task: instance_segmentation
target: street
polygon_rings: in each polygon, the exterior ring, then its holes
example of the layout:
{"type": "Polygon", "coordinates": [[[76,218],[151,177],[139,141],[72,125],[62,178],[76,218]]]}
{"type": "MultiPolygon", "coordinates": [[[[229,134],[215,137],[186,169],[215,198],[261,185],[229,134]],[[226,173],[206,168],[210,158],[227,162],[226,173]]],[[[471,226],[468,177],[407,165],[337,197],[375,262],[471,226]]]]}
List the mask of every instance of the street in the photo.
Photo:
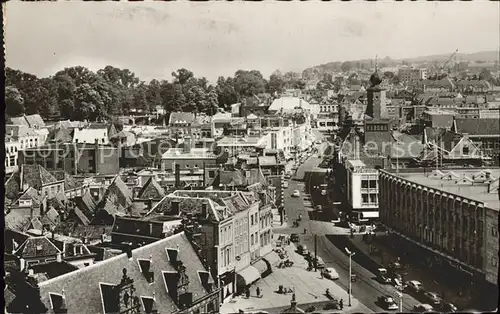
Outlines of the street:
{"type": "MultiPolygon", "coordinates": [[[[314,199],[322,197],[316,191],[310,199],[314,188],[324,182],[301,182],[296,179],[304,179],[304,173],[311,170],[321,162],[321,159],[313,156],[304,162],[299,168],[295,177],[290,181],[288,189],[285,192],[285,208],[288,219],[288,228],[286,228],[289,233],[298,233],[301,239],[300,243],[305,244],[313,254],[315,249],[314,242],[314,235],[316,235],[316,246],[317,254],[322,257],[327,267],[332,267],[336,269],[339,275],[340,279],[337,283],[347,291],[348,284],[349,256],[334,245],[328,238],[340,234],[344,235],[348,234],[346,229],[334,226],[330,221],[325,221],[311,220],[313,208],[314,199]],[[300,213],[302,216],[302,221],[299,228],[291,228],[293,220],[297,219],[300,213]],[[299,190],[302,195],[298,198],[290,196],[294,190],[299,190]],[[305,227],[307,233],[303,235],[305,227]]],[[[375,312],[386,311],[375,304],[376,299],[382,295],[388,295],[392,296],[396,302],[400,302],[394,287],[389,285],[383,285],[373,279],[377,276],[355,262],[356,258],[354,257],[352,263],[352,272],[357,275],[357,281],[352,283],[352,296],[356,298],[364,305],[375,312]]],[[[403,312],[412,311],[414,306],[420,303],[410,296],[404,293],[403,300],[403,312]]],[[[284,233],[285,230],[279,232],[284,233]]]]}

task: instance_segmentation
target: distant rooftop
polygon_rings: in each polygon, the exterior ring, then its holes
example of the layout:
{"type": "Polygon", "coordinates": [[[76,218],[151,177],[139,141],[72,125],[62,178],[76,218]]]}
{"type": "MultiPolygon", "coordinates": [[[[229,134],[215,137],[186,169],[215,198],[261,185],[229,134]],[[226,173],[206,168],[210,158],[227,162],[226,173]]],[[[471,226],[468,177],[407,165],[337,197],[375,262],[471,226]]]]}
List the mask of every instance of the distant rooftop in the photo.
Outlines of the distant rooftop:
{"type": "MultiPolygon", "coordinates": [[[[430,170],[424,173],[423,170],[419,170],[408,172],[399,172],[397,175],[402,178],[422,185],[458,195],[483,203],[488,207],[496,210],[500,210],[500,202],[498,194],[498,185],[500,174],[500,168],[488,169],[483,169],[477,168],[473,169],[434,170],[430,170]],[[480,180],[481,174],[486,175],[484,174],[489,173],[490,181],[480,180]],[[488,192],[488,182],[491,183],[490,188],[490,192],[488,192]]],[[[395,174],[392,170],[391,174],[395,174]]]]}

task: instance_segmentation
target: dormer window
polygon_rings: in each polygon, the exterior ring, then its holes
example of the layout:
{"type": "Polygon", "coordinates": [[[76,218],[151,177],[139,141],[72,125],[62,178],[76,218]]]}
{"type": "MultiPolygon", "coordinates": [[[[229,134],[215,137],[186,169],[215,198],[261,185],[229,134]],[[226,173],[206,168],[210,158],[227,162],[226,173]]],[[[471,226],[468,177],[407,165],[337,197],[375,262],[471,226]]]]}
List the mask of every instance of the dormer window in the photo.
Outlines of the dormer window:
{"type": "Polygon", "coordinates": [[[68,311],[66,306],[66,302],[64,292],[62,294],[56,293],[49,293],[49,298],[51,306],[52,309],[54,313],[58,314],[59,313],[67,313],[68,311]]]}
{"type": "Polygon", "coordinates": [[[152,258],[148,259],[150,260],[144,259],[138,259],[137,261],[141,272],[149,283],[151,284],[154,283],[154,273],[152,270],[152,258]]]}
{"type": "Polygon", "coordinates": [[[148,314],[158,313],[158,311],[156,308],[156,304],[155,297],[151,297],[141,296],[141,298],[144,310],[145,313],[148,314]]]}

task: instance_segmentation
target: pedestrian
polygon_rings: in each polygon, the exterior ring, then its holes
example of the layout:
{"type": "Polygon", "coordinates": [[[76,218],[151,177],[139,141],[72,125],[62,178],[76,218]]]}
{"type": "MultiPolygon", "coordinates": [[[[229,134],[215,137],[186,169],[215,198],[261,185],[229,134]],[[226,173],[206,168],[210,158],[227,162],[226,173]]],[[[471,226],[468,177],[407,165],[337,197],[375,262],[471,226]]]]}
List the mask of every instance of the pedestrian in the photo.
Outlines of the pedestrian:
{"type": "Polygon", "coordinates": [[[341,311],[343,308],[343,299],[341,299],[339,303],[340,309],[341,311]]]}
{"type": "Polygon", "coordinates": [[[259,287],[257,287],[256,290],[257,297],[260,297],[261,291],[259,287]]]}

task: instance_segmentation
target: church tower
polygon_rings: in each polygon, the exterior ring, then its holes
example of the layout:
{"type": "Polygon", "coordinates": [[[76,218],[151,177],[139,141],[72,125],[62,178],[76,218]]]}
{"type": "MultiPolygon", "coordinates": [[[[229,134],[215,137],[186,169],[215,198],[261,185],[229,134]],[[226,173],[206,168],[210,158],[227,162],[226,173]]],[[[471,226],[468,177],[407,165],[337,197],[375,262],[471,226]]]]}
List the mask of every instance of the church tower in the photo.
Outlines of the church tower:
{"type": "Polygon", "coordinates": [[[366,114],[370,117],[374,119],[389,119],[386,103],[386,90],[380,86],[382,82],[378,72],[378,63],[376,60],[375,68],[375,72],[371,75],[370,80],[370,86],[367,90],[367,103],[366,114]]]}

